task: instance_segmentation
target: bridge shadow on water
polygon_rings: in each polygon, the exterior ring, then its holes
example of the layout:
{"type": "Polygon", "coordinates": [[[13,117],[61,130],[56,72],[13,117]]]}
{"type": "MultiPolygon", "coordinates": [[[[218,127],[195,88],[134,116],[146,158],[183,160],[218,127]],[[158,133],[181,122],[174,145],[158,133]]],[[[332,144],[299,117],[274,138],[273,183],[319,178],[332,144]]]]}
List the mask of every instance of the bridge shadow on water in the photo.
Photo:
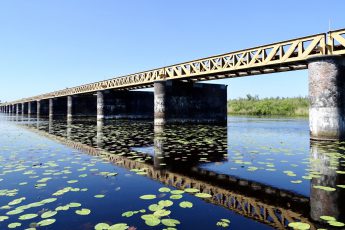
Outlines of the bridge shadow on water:
{"type": "MultiPolygon", "coordinates": [[[[308,173],[304,177],[309,183],[309,195],[287,189],[275,184],[270,184],[270,178],[264,178],[267,182],[255,180],[256,176],[260,177],[260,167],[248,167],[257,175],[252,179],[244,178],[237,174],[222,170],[212,170],[219,165],[226,165],[228,161],[233,161],[228,135],[232,135],[227,126],[187,125],[154,126],[152,122],[139,121],[110,120],[102,122],[91,119],[80,119],[70,120],[42,118],[38,120],[34,118],[16,116],[7,118],[11,121],[15,121],[23,127],[77,149],[91,155],[101,156],[113,163],[130,170],[137,170],[142,171],[144,176],[179,189],[194,188],[213,196],[205,201],[231,210],[246,217],[278,229],[287,229],[290,222],[301,222],[310,224],[311,229],[325,228],[332,229],[320,216],[332,216],[338,221],[345,221],[345,189],[338,186],[345,184],[344,166],[345,159],[344,154],[345,148],[343,143],[316,142],[310,142],[310,154],[303,170],[308,173]]],[[[246,161],[242,161],[241,167],[246,167],[246,161]]],[[[286,174],[294,174],[286,170],[286,174]]],[[[301,183],[297,179],[294,183],[301,183]]]]}

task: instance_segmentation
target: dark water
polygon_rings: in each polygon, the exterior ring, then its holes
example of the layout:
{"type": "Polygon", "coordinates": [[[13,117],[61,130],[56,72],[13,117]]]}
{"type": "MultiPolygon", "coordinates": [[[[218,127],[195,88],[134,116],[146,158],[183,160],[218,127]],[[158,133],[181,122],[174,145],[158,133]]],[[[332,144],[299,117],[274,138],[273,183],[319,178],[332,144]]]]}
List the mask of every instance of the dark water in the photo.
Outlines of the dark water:
{"type": "Polygon", "coordinates": [[[91,119],[82,119],[69,121],[58,119],[42,119],[0,115],[0,229],[96,229],[124,229],[290,229],[289,223],[302,222],[300,229],[343,229],[345,210],[345,148],[343,143],[315,143],[309,141],[308,121],[304,119],[280,119],[229,117],[227,127],[202,125],[154,127],[152,122],[116,121],[97,122],[91,119]]]}

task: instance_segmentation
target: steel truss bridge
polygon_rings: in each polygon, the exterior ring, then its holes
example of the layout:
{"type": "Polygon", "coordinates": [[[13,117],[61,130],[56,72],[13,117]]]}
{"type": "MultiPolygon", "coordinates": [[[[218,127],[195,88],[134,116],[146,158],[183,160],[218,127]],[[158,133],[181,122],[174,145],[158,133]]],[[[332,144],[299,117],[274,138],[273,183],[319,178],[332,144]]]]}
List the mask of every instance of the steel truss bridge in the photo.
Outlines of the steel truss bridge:
{"type": "Polygon", "coordinates": [[[345,29],[332,31],[275,43],[214,56],[163,67],[97,82],[82,85],[36,96],[22,99],[8,103],[2,105],[14,104],[77,94],[89,93],[102,90],[111,89],[137,89],[141,88],[152,87],[154,82],[158,80],[162,80],[177,79],[191,81],[199,81],[238,77],[261,74],[306,69],[308,59],[316,56],[329,55],[345,55],[345,29]]]}

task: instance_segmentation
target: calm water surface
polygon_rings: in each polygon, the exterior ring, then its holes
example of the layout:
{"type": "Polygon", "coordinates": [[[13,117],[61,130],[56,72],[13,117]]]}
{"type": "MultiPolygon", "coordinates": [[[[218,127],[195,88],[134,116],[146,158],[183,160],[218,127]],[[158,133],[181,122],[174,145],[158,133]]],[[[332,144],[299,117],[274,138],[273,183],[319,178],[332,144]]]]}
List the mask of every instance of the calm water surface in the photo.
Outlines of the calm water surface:
{"type": "Polygon", "coordinates": [[[63,120],[0,115],[0,229],[133,229],[291,229],[288,224],[297,222],[304,223],[300,229],[343,229],[345,210],[345,148],[343,143],[314,143],[309,140],[308,120],[304,119],[229,117],[227,126],[194,125],[154,127],[152,122],[116,121],[97,122],[92,119],[63,120]]]}

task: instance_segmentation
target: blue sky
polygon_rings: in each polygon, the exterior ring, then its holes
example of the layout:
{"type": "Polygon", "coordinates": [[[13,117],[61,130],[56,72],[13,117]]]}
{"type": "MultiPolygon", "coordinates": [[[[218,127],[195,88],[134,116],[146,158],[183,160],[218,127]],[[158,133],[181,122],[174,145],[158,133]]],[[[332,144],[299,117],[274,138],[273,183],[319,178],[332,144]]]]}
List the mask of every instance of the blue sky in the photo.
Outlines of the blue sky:
{"type": "MultiPolygon", "coordinates": [[[[48,1],[38,0],[1,0],[0,7],[0,100],[8,101],[87,83],[189,60],[218,54],[327,31],[331,19],[331,29],[345,28],[345,2],[341,0],[332,0],[324,1],[314,0],[270,1],[266,0],[254,1],[245,0],[241,1],[217,0],[208,1],[200,0],[195,1],[177,0],[172,1],[152,0],[143,1],[125,0],[121,1],[111,0],[52,0],[48,1]]],[[[304,96],[308,94],[307,71],[295,71],[283,73],[256,76],[216,81],[228,85],[228,97],[233,98],[242,97],[249,93],[261,96],[304,96]]]]}

